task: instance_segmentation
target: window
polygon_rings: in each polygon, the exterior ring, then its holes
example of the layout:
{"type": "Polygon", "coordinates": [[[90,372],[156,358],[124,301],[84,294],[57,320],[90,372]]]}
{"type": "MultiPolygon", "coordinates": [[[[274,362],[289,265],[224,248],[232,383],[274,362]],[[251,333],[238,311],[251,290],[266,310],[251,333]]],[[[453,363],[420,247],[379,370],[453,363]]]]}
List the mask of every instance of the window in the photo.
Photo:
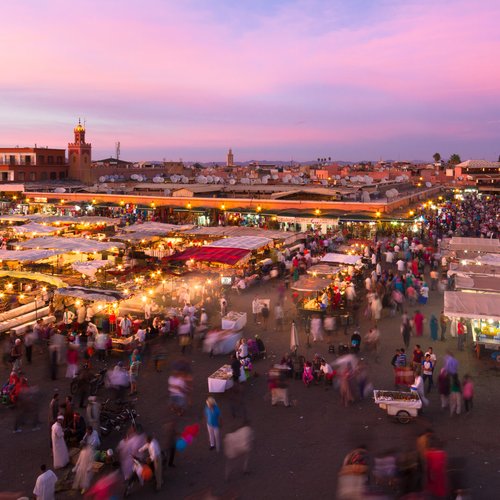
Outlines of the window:
{"type": "Polygon", "coordinates": [[[62,158],[61,156],[57,156],[56,159],[56,163],[60,165],[61,164],[63,163],[62,158]]]}
{"type": "Polygon", "coordinates": [[[40,175],[40,180],[42,181],[46,181],[47,179],[47,172],[43,171],[42,171],[40,175]]]}
{"type": "Polygon", "coordinates": [[[54,157],[51,155],[49,155],[48,158],[48,164],[54,164],[54,157]]]}
{"type": "Polygon", "coordinates": [[[36,178],[36,172],[30,172],[30,181],[34,181],[38,180],[36,178]]]}
{"type": "Polygon", "coordinates": [[[18,180],[20,181],[24,181],[25,179],[25,172],[18,172],[18,180]]]}
{"type": "Polygon", "coordinates": [[[50,180],[57,180],[57,172],[50,172],[50,180]]]}
{"type": "Polygon", "coordinates": [[[25,164],[27,165],[31,165],[31,156],[27,155],[25,157],[25,164]]]}
{"type": "Polygon", "coordinates": [[[60,172],[59,173],[59,178],[60,180],[65,179],[65,173],[66,172],[62,171],[60,172]]]}
{"type": "Polygon", "coordinates": [[[15,157],[14,155],[10,155],[9,157],[9,161],[10,165],[14,165],[16,164],[15,157]]]}
{"type": "Polygon", "coordinates": [[[39,154],[37,163],[39,164],[43,164],[45,163],[45,159],[44,155],[40,155],[39,154]]]}

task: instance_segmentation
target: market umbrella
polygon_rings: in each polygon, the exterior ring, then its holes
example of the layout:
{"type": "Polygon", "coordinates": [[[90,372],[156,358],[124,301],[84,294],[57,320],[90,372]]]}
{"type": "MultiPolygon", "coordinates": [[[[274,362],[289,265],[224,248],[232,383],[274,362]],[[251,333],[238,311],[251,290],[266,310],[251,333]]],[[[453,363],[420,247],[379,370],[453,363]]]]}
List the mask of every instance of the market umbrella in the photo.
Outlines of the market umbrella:
{"type": "Polygon", "coordinates": [[[297,350],[299,346],[299,338],[297,329],[296,325],[294,321],[292,321],[291,331],[290,338],[290,347],[291,351],[297,351],[297,350]]]}

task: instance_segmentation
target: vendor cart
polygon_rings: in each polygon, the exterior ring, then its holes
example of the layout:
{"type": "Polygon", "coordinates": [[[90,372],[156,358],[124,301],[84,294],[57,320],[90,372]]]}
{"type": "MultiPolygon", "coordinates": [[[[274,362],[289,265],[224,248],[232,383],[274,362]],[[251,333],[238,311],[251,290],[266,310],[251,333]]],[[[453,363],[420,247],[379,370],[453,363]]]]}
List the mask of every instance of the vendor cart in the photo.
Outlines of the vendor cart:
{"type": "Polygon", "coordinates": [[[377,390],[374,390],[374,401],[382,409],[386,410],[388,415],[393,416],[402,424],[406,424],[418,415],[418,411],[422,406],[422,402],[418,393],[414,391],[410,392],[377,390]]]}

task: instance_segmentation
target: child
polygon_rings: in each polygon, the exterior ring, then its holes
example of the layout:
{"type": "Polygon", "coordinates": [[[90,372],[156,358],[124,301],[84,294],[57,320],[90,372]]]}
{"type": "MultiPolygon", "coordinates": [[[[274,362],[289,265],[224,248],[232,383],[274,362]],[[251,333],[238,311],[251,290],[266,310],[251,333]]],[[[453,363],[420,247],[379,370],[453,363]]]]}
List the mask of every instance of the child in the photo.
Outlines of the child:
{"type": "Polygon", "coordinates": [[[462,397],[464,402],[465,410],[467,413],[473,406],[474,385],[470,376],[467,373],[464,378],[462,389],[462,397]]]}

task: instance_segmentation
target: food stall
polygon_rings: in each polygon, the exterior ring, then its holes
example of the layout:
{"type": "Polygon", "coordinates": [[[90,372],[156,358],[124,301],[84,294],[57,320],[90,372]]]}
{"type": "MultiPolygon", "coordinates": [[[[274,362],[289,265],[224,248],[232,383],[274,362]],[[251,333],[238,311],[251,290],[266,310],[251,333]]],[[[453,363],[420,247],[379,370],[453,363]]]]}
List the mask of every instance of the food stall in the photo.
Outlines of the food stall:
{"type": "Polygon", "coordinates": [[[405,424],[410,422],[412,418],[416,417],[418,415],[418,411],[422,406],[422,402],[419,395],[416,391],[407,392],[397,391],[374,390],[374,401],[382,409],[386,410],[389,416],[395,416],[399,422],[405,424]]]}
{"type": "Polygon", "coordinates": [[[457,323],[461,318],[470,321],[471,330],[473,340],[477,348],[478,356],[484,349],[491,350],[500,350],[500,293],[495,293],[467,290],[469,291],[446,291],[444,295],[444,314],[452,320],[450,330],[452,335],[455,336],[457,323]]]}
{"type": "MultiPolygon", "coordinates": [[[[230,365],[224,365],[217,370],[211,375],[208,378],[208,393],[222,393],[226,391],[231,388],[234,384],[232,377],[232,370],[230,365]]],[[[239,382],[245,382],[246,380],[245,370],[241,369],[240,373],[239,382]]]]}

